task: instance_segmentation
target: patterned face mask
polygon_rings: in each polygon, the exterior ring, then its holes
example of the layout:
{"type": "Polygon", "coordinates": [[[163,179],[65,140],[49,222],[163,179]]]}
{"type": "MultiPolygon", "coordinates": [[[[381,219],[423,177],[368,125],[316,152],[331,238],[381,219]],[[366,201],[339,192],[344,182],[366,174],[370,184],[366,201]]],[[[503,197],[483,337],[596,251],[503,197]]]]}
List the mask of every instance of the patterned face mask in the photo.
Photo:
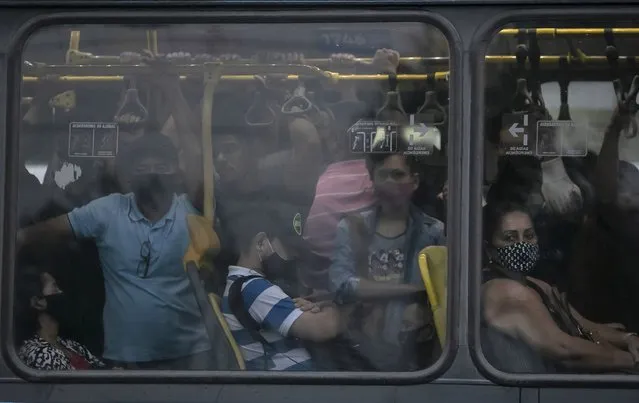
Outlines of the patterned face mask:
{"type": "Polygon", "coordinates": [[[534,268],[540,257],[539,245],[527,242],[519,242],[508,246],[496,249],[500,263],[507,269],[514,272],[525,273],[529,273],[534,268]]]}

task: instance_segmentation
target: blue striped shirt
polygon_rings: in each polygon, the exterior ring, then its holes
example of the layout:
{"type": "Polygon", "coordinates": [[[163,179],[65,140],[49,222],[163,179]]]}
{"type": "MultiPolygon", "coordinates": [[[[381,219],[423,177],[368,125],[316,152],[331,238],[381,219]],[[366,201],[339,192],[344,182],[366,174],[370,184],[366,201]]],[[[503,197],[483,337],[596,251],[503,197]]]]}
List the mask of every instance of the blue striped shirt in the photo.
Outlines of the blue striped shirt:
{"type": "Polygon", "coordinates": [[[222,310],[225,318],[236,341],[240,347],[248,370],[271,370],[300,371],[313,370],[311,357],[300,341],[289,335],[290,328],[303,312],[295,307],[294,301],[279,288],[264,278],[253,278],[242,285],[242,294],[245,307],[251,316],[261,326],[260,333],[269,344],[265,352],[261,343],[253,338],[248,330],[243,327],[231,312],[228,300],[228,292],[234,281],[241,277],[261,274],[246,268],[235,266],[230,266],[225,290],[222,302],[222,310]]]}

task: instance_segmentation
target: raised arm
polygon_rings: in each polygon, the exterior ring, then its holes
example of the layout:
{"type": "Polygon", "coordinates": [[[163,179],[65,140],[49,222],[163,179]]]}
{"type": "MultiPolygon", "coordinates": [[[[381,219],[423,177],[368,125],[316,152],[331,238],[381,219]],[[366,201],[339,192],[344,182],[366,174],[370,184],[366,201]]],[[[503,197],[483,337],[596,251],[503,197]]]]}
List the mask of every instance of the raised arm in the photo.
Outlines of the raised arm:
{"type": "Polygon", "coordinates": [[[522,340],[538,351],[544,356],[569,368],[597,370],[624,370],[634,368],[634,361],[631,353],[607,346],[599,345],[583,339],[571,336],[559,329],[539,297],[534,291],[511,280],[495,279],[484,285],[482,292],[483,312],[484,317],[491,326],[515,338],[522,340]]]}
{"type": "Polygon", "coordinates": [[[185,182],[187,193],[191,201],[196,205],[203,185],[202,142],[198,119],[191,109],[183,93],[178,76],[168,71],[168,64],[166,60],[160,61],[150,56],[146,61],[156,66],[157,71],[150,83],[163,93],[163,98],[167,101],[170,115],[164,130],[164,134],[172,138],[180,154],[180,158],[185,175],[185,182]]]}
{"type": "Polygon", "coordinates": [[[613,203],[616,201],[618,189],[619,151],[619,140],[620,134],[628,124],[628,119],[622,107],[615,111],[610,122],[605,131],[604,138],[597,161],[594,174],[593,182],[599,202],[607,204],[613,203]]]}
{"type": "Polygon", "coordinates": [[[322,158],[322,152],[320,136],[314,124],[304,118],[294,118],[288,125],[291,142],[292,155],[289,167],[286,172],[286,185],[293,190],[307,190],[313,192],[320,173],[322,158]]]}

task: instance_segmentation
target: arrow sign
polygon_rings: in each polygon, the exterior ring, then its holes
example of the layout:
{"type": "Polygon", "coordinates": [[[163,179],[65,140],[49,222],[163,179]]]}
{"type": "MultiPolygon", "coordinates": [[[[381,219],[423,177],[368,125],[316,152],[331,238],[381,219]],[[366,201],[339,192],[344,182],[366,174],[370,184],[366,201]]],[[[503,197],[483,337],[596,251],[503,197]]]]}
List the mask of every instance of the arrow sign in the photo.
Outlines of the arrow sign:
{"type": "Polygon", "coordinates": [[[524,133],[524,128],[520,127],[518,127],[518,123],[516,122],[511,125],[511,126],[508,130],[511,135],[516,138],[520,137],[517,135],[520,133],[524,133]]]}

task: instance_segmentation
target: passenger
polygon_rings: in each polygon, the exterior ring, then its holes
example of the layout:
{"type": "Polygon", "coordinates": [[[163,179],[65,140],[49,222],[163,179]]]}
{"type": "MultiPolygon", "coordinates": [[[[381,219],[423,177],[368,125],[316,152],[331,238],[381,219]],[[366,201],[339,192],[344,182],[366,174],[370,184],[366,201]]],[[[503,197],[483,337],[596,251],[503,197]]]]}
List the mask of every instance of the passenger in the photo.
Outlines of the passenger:
{"type": "Polygon", "coordinates": [[[565,294],[549,284],[534,277],[540,253],[535,230],[530,212],[523,206],[515,204],[492,205],[484,207],[484,237],[487,258],[482,289],[482,307],[483,319],[492,327],[514,338],[525,342],[562,371],[619,371],[639,368],[639,339],[635,334],[621,331],[614,326],[595,323],[581,316],[568,302],[565,294]]]}
{"type": "Polygon", "coordinates": [[[301,234],[303,224],[313,200],[315,185],[318,177],[321,158],[321,147],[318,133],[314,126],[308,121],[302,118],[294,118],[289,125],[292,148],[260,158],[260,151],[255,149],[259,143],[259,133],[248,131],[244,123],[243,112],[227,101],[227,105],[219,105],[214,115],[214,163],[219,179],[216,189],[217,213],[220,223],[219,232],[222,243],[221,251],[217,264],[220,268],[236,263],[238,256],[227,253],[234,248],[225,246],[228,242],[232,246],[232,229],[235,219],[261,203],[275,203],[286,207],[287,215],[280,218],[301,234]]]}
{"type": "Polygon", "coordinates": [[[20,312],[18,316],[23,324],[18,328],[24,333],[20,339],[24,339],[18,353],[21,360],[28,366],[37,370],[67,370],[102,369],[106,367],[105,363],[91,353],[86,347],[75,341],[61,336],[60,332],[70,325],[72,308],[69,298],[58,286],[52,275],[48,273],[29,268],[19,275],[18,284],[18,301],[20,312]]]}
{"type": "Polygon", "coordinates": [[[51,85],[44,85],[33,99],[28,110],[23,117],[20,133],[20,140],[18,182],[18,221],[20,228],[31,224],[37,220],[48,202],[47,191],[35,175],[31,174],[27,169],[27,160],[32,157],[32,153],[37,153],[42,150],[43,142],[50,141],[49,128],[45,129],[47,121],[51,120],[49,101],[62,87],[51,85]]]}
{"type": "Polygon", "coordinates": [[[511,156],[500,159],[498,178],[490,188],[487,197],[488,204],[498,204],[502,199],[525,205],[531,211],[541,248],[540,262],[537,273],[540,279],[566,288],[569,281],[568,268],[575,254],[574,244],[582,227],[586,209],[585,195],[589,193],[589,183],[580,172],[572,169],[568,172],[562,158],[551,158],[541,159],[533,157],[511,156]],[[581,183],[582,187],[578,186],[575,182],[581,183]]]}
{"type": "Polygon", "coordinates": [[[277,213],[267,210],[254,210],[237,217],[233,224],[234,237],[240,256],[236,265],[230,266],[222,306],[223,313],[235,338],[240,345],[249,370],[270,370],[303,371],[316,369],[312,358],[304,346],[304,341],[321,342],[335,338],[339,330],[339,314],[333,305],[319,306],[300,299],[293,299],[279,287],[273,284],[275,280],[296,275],[296,264],[291,253],[291,243],[299,243],[300,237],[285,228],[273,217],[277,213]]]}
{"type": "Polygon", "coordinates": [[[67,214],[19,231],[18,245],[26,246],[42,242],[55,242],[73,237],[93,239],[98,249],[105,282],[106,299],[104,308],[105,358],[127,368],[158,369],[210,369],[212,351],[190,283],[184,271],[182,260],[189,243],[187,215],[196,212],[187,197],[174,191],[179,185],[177,151],[166,136],[148,133],[119,153],[117,160],[122,180],[133,192],[125,194],[113,194],[96,200],[67,214]]]}
{"type": "Polygon", "coordinates": [[[627,106],[622,104],[613,115],[605,133],[593,176],[596,197],[593,212],[588,216],[576,248],[581,252],[576,255],[571,268],[571,290],[577,307],[591,317],[601,321],[613,321],[622,323],[633,331],[639,331],[639,315],[635,307],[639,305],[639,296],[636,291],[639,286],[639,275],[636,266],[639,256],[636,245],[639,238],[639,218],[637,214],[639,210],[639,171],[636,165],[619,159],[619,144],[622,134],[628,128],[630,120],[634,119],[627,106]],[[591,295],[599,295],[596,299],[591,295]]]}
{"type": "MultiPolygon", "coordinates": [[[[373,208],[341,220],[338,226],[335,247],[329,272],[331,291],[337,292],[337,299],[342,302],[364,299],[390,299],[406,297],[424,291],[418,263],[418,254],[422,248],[432,245],[445,245],[444,226],[441,222],[425,214],[411,203],[411,198],[418,185],[417,162],[413,157],[400,154],[370,154],[367,162],[369,173],[379,200],[373,208]]],[[[403,313],[406,304],[403,300],[389,302],[384,316],[381,336],[385,342],[398,346],[403,313]]]]}
{"type": "MultiPolygon", "coordinates": [[[[342,101],[332,106],[339,131],[336,136],[337,147],[329,147],[336,158],[335,162],[329,165],[319,178],[315,192],[315,196],[304,227],[304,239],[309,247],[306,268],[303,274],[303,281],[311,288],[325,290],[329,288],[328,279],[328,271],[331,256],[334,250],[334,244],[337,226],[343,215],[357,213],[369,209],[376,203],[376,199],[372,182],[362,154],[352,152],[347,130],[360,119],[366,117],[366,104],[357,99],[357,93],[353,84],[346,83],[341,89],[342,101]]],[[[399,58],[394,51],[380,50],[376,52],[373,64],[382,71],[387,73],[396,72],[399,64],[399,58]]],[[[331,56],[331,62],[341,68],[351,68],[350,64],[354,64],[354,56],[345,53],[331,56]]]]}

